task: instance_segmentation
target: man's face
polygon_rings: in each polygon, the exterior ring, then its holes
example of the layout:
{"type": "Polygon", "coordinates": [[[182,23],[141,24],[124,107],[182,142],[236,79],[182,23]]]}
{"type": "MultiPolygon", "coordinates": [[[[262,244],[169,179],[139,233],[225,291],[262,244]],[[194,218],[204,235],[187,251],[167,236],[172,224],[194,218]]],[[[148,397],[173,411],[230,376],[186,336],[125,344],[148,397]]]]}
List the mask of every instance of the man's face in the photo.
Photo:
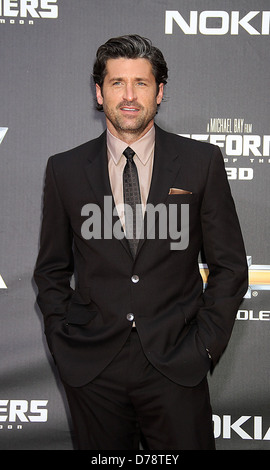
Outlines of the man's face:
{"type": "Polygon", "coordinates": [[[130,143],[135,141],[142,136],[152,127],[157,109],[157,105],[161,103],[163,95],[163,84],[160,84],[157,92],[157,87],[151,64],[147,59],[141,58],[136,59],[118,58],[116,59],[108,59],[106,67],[106,73],[103,84],[102,91],[98,84],[96,87],[96,94],[98,103],[102,105],[106,118],[108,128],[111,133],[125,142],[130,143]]]}

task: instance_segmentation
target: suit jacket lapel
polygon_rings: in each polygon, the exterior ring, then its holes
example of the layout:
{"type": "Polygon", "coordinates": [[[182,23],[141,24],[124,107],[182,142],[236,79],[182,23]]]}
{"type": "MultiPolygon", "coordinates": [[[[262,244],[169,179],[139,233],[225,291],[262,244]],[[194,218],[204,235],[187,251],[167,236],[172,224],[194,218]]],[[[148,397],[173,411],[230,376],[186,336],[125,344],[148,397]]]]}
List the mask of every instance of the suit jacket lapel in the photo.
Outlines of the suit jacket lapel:
{"type": "Polygon", "coordinates": [[[172,186],[173,182],[177,175],[180,167],[180,159],[178,154],[171,144],[169,134],[162,130],[156,125],[156,133],[155,152],[153,170],[151,185],[147,202],[155,205],[166,201],[169,192],[169,188],[172,186]]]}
{"type": "MultiPolygon", "coordinates": [[[[151,204],[154,206],[161,203],[165,203],[169,192],[170,187],[173,187],[173,183],[179,171],[181,159],[172,144],[168,133],[164,131],[157,126],[155,126],[156,132],[155,153],[152,177],[147,204],[151,204]]],[[[147,230],[152,229],[149,225],[149,220],[146,212],[144,220],[144,237],[140,240],[137,251],[137,256],[141,248],[147,237],[147,230]]],[[[155,221],[159,215],[156,214],[155,221]]]]}
{"type": "MultiPolygon", "coordinates": [[[[107,219],[107,224],[112,224],[116,222],[120,225],[120,220],[118,215],[112,216],[111,212],[105,210],[104,205],[104,196],[111,196],[112,208],[114,211],[115,204],[111,188],[108,169],[107,150],[106,131],[96,140],[96,144],[93,150],[89,156],[87,164],[85,168],[86,174],[100,208],[107,219]]],[[[127,239],[124,236],[120,241],[129,254],[131,255],[127,239]]]]}
{"type": "Polygon", "coordinates": [[[96,140],[96,144],[90,154],[88,158],[87,164],[85,168],[88,179],[91,185],[92,189],[101,208],[103,209],[104,205],[104,196],[112,195],[111,190],[109,179],[107,164],[107,160],[106,139],[106,131],[96,140]]]}
{"type": "MultiPolygon", "coordinates": [[[[165,203],[169,192],[169,188],[173,186],[173,183],[180,169],[180,160],[179,156],[171,144],[169,134],[162,130],[156,125],[156,132],[155,153],[152,177],[147,204],[152,204],[155,208],[156,204],[165,203]]],[[[108,169],[107,153],[106,130],[96,141],[95,145],[88,160],[85,170],[89,181],[98,203],[104,215],[107,211],[104,211],[104,196],[110,196],[112,199],[112,205],[114,210],[115,205],[111,188],[108,169]]],[[[144,219],[144,236],[139,243],[136,256],[138,255],[141,248],[147,237],[147,230],[152,229],[147,224],[147,213],[144,219]]],[[[120,241],[130,256],[132,256],[129,247],[127,238],[123,237],[120,241]]],[[[120,219],[115,215],[114,220],[120,224],[120,219]]]]}

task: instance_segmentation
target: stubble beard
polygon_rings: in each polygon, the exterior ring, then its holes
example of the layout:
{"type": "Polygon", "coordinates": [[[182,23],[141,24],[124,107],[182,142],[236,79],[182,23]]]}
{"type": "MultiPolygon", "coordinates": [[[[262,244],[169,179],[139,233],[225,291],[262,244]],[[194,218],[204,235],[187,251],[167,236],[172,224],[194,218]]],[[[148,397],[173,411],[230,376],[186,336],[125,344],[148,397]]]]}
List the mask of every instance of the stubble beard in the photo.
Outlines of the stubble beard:
{"type": "Polygon", "coordinates": [[[157,106],[153,106],[147,113],[144,113],[145,107],[139,106],[141,112],[141,116],[134,117],[129,119],[123,116],[119,115],[120,111],[118,112],[123,105],[121,104],[117,106],[116,110],[111,109],[103,105],[103,109],[106,117],[118,134],[122,136],[123,140],[131,140],[127,138],[130,137],[134,141],[141,136],[147,128],[149,124],[154,118],[157,112],[157,106]]]}

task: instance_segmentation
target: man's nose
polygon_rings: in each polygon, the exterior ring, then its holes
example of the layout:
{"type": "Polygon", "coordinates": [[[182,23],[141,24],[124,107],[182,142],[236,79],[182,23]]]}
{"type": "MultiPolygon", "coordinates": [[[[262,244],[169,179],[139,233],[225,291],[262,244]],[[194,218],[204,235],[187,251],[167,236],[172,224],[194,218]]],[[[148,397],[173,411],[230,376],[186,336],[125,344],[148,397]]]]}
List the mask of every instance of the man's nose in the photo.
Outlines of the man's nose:
{"type": "Polygon", "coordinates": [[[126,84],[125,88],[124,89],[124,94],[123,99],[127,100],[128,101],[134,101],[132,100],[136,99],[136,90],[133,84],[126,84]]]}

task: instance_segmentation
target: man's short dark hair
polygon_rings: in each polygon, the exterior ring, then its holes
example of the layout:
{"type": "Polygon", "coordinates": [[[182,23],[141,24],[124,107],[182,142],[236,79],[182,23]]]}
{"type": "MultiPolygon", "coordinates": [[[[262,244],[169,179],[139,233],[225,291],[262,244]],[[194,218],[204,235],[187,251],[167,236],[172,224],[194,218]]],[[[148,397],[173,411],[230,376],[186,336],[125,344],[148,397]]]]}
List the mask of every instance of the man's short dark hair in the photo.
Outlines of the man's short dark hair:
{"type": "MultiPolygon", "coordinates": [[[[149,39],[136,35],[126,35],[120,37],[112,38],[98,48],[96,55],[96,60],[93,67],[93,74],[92,74],[94,82],[99,85],[101,89],[101,91],[106,73],[106,65],[108,59],[126,58],[130,59],[145,58],[151,62],[153,74],[155,78],[157,86],[157,94],[160,83],[167,84],[168,70],[167,65],[162,53],[158,48],[154,47],[149,39]]],[[[97,109],[102,111],[103,107],[97,103],[97,109]]]]}

